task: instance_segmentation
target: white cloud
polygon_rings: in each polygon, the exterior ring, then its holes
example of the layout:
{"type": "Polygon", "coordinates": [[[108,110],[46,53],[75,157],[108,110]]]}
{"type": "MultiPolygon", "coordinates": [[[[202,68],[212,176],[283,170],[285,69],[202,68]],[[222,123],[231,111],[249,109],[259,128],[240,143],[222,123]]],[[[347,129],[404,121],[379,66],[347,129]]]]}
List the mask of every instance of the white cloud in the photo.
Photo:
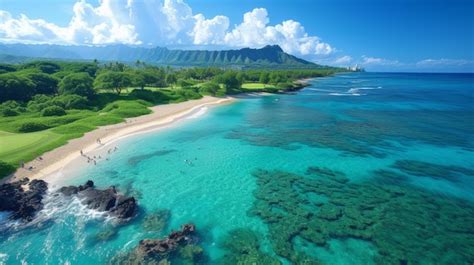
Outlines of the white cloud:
{"type": "Polygon", "coordinates": [[[336,65],[346,65],[352,62],[352,57],[347,55],[340,57],[334,60],[333,64],[336,65]]]}
{"type": "Polygon", "coordinates": [[[269,20],[267,10],[263,8],[257,8],[252,11],[245,13],[241,24],[236,25],[234,29],[226,34],[224,43],[230,46],[234,46],[241,47],[245,46],[252,47],[260,47],[267,44],[278,44],[287,52],[300,55],[326,55],[335,51],[329,44],[320,41],[318,37],[314,36],[310,36],[306,33],[304,28],[299,22],[292,20],[288,20],[274,26],[268,26],[269,20]]]}
{"type": "Polygon", "coordinates": [[[362,58],[361,64],[367,66],[388,66],[399,65],[400,63],[399,61],[395,60],[383,59],[385,58],[369,57],[364,55],[360,58],[362,58]]]}
{"type": "Polygon", "coordinates": [[[463,66],[470,65],[474,64],[474,61],[470,60],[456,59],[449,59],[444,58],[440,59],[427,59],[416,62],[416,66],[421,67],[427,67],[446,66],[463,66]]]}
{"type": "Polygon", "coordinates": [[[224,16],[217,16],[212,19],[207,19],[201,14],[193,16],[196,20],[193,30],[190,35],[193,36],[193,44],[203,45],[204,44],[221,44],[221,40],[223,40],[225,36],[227,30],[229,26],[229,19],[224,16]]]}
{"type": "Polygon", "coordinates": [[[14,18],[6,11],[0,10],[0,40],[11,42],[22,42],[68,44],[105,44],[114,43],[164,45],[215,45],[231,47],[260,47],[270,44],[278,44],[287,52],[298,55],[323,56],[334,53],[335,49],[315,36],[308,35],[303,27],[299,22],[292,20],[287,20],[275,25],[269,25],[269,17],[266,8],[257,8],[244,14],[242,23],[230,28],[229,18],[221,15],[211,18],[207,18],[202,14],[193,14],[191,7],[182,0],[100,0],[96,7],[85,0],[79,0],[73,6],[73,16],[67,26],[63,27],[48,22],[42,19],[32,19],[24,15],[14,18]]]}

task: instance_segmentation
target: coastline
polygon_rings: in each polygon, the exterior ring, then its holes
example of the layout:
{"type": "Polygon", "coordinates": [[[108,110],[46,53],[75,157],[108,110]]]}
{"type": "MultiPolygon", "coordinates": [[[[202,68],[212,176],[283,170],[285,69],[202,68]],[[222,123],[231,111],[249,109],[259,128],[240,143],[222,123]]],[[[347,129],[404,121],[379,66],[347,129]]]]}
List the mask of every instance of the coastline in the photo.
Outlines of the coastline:
{"type": "Polygon", "coordinates": [[[41,155],[41,160],[37,158],[25,164],[23,168],[19,168],[10,176],[2,180],[1,183],[16,181],[25,177],[32,179],[41,179],[54,182],[58,179],[54,177],[55,173],[59,172],[70,163],[81,156],[81,149],[84,154],[93,153],[116,141],[129,136],[167,127],[190,116],[196,111],[208,106],[214,106],[233,102],[237,99],[233,97],[222,98],[207,96],[202,97],[204,98],[184,102],[159,105],[151,107],[152,113],[145,115],[126,119],[125,122],[99,127],[92,131],[86,133],[81,137],[70,140],[64,145],[41,155]],[[100,138],[100,144],[96,141],[100,138]],[[32,166],[33,170],[27,170],[32,166]]]}

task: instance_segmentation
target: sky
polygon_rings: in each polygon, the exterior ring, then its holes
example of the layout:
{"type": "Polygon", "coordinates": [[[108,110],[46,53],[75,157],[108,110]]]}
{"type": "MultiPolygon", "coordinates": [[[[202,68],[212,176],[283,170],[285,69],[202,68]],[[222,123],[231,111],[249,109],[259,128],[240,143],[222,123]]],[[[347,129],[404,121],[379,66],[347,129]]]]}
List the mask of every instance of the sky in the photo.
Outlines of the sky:
{"type": "Polygon", "coordinates": [[[307,60],[326,65],[343,66],[359,65],[369,71],[422,72],[474,72],[474,1],[469,0],[237,0],[42,0],[0,0],[0,43],[44,43],[70,45],[100,45],[116,43],[147,46],[160,46],[185,49],[233,49],[245,47],[259,48],[269,44],[279,44],[284,51],[307,60]]]}

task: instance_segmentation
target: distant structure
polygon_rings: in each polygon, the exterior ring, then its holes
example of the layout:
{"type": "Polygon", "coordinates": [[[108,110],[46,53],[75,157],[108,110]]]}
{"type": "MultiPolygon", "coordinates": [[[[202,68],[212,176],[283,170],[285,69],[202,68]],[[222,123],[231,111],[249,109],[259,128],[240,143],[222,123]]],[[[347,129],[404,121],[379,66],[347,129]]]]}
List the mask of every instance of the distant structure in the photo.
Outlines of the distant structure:
{"type": "Polygon", "coordinates": [[[358,66],[358,64],[355,64],[357,65],[351,67],[347,67],[347,70],[357,72],[363,72],[365,71],[364,68],[358,66]]]}

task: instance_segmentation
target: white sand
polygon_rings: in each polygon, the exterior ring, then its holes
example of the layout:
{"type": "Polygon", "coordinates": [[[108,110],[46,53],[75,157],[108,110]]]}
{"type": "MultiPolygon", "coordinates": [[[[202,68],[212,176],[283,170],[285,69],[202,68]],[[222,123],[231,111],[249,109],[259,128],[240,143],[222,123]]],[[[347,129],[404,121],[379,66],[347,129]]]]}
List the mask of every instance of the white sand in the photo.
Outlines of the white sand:
{"type": "MultiPolygon", "coordinates": [[[[104,150],[110,147],[113,142],[128,136],[162,128],[167,127],[178,121],[186,118],[196,112],[200,112],[208,106],[222,104],[231,102],[235,99],[231,97],[223,98],[206,96],[200,99],[173,104],[160,105],[150,108],[153,112],[147,115],[127,119],[122,123],[111,125],[103,126],[85,134],[83,137],[71,140],[66,144],[42,155],[42,160],[36,159],[30,162],[26,163],[24,168],[19,169],[6,181],[14,181],[26,177],[33,179],[44,179],[48,181],[58,182],[58,177],[66,177],[62,174],[57,174],[73,161],[81,157],[80,151],[82,150],[85,155],[91,156],[101,149],[104,150]],[[26,170],[30,167],[34,168],[31,170],[26,170]],[[100,145],[96,140],[100,139],[100,145]]],[[[83,157],[85,161],[88,158],[83,157]]]]}

